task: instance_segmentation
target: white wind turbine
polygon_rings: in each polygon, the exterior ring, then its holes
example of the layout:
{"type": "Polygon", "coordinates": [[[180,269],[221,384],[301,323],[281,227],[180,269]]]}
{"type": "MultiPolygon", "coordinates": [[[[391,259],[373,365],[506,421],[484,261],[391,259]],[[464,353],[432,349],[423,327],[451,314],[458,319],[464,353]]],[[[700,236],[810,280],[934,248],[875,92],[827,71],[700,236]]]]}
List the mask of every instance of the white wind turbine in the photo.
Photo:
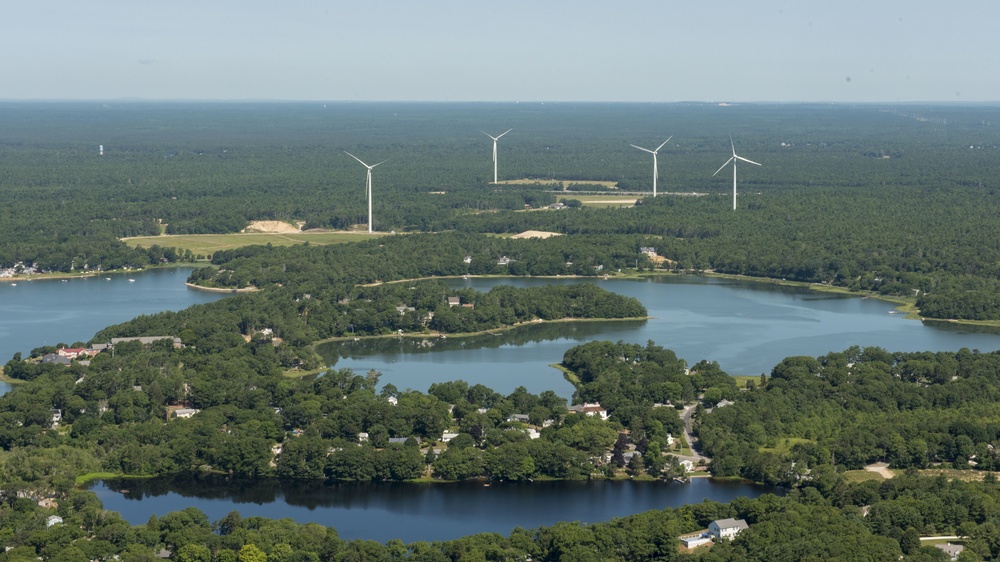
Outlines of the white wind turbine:
{"type": "Polygon", "coordinates": [[[480,131],[482,132],[493,140],[493,152],[494,174],[494,184],[498,184],[497,165],[497,141],[503,136],[510,132],[513,129],[509,129],[501,134],[495,137],[484,131],[480,131]]]}
{"type": "Polygon", "coordinates": [[[736,162],[739,160],[756,165],[760,166],[762,165],[737,155],[735,149],[732,138],[730,135],[732,155],[712,176],[716,175],[731,162],[733,163],[733,210],[736,210],[736,162]]]}
{"type": "Polygon", "coordinates": [[[344,150],[345,153],[353,158],[367,168],[366,187],[366,194],[368,205],[368,232],[372,234],[372,169],[377,166],[387,161],[388,159],[373,165],[369,165],[356,156],[344,150]]]}
{"type": "Polygon", "coordinates": [[[657,194],[657,187],[656,189],[658,174],[657,155],[659,150],[673,137],[671,136],[658,146],[655,150],[651,150],[632,144],[630,146],[649,153],[653,155],[653,197],[655,198],[657,194]]]}

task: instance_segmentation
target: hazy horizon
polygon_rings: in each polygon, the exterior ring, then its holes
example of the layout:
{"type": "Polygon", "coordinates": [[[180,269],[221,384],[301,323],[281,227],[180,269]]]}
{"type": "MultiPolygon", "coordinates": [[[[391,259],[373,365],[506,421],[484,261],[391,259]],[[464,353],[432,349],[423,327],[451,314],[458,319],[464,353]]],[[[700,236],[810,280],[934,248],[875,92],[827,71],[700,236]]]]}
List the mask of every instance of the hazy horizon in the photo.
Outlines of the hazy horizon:
{"type": "Polygon", "coordinates": [[[10,55],[0,65],[5,77],[0,99],[10,101],[368,101],[391,102],[856,103],[1000,102],[1000,76],[989,71],[1000,52],[1000,42],[992,26],[1000,14],[1000,4],[987,0],[971,0],[960,5],[893,0],[877,3],[849,0],[832,4],[805,4],[788,0],[764,0],[751,4],[713,5],[642,0],[614,6],[592,0],[537,2],[525,0],[485,4],[448,0],[427,4],[381,0],[343,5],[311,0],[284,5],[256,0],[159,3],[108,0],[98,3],[53,0],[5,5],[1,44],[10,55]]]}

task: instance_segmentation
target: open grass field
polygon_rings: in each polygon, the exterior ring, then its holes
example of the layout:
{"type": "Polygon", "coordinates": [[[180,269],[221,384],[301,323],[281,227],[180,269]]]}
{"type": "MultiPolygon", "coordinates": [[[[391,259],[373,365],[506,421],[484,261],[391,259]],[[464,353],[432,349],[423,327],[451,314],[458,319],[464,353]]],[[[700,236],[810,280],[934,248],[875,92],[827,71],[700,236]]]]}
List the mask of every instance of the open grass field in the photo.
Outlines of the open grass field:
{"type": "Polygon", "coordinates": [[[122,240],[132,247],[147,248],[153,245],[188,250],[197,255],[210,255],[217,251],[255,245],[291,246],[308,242],[314,245],[325,245],[359,241],[380,237],[382,233],[369,234],[338,231],[339,232],[307,232],[283,234],[275,233],[248,233],[189,235],[169,235],[126,238],[122,240]]]}

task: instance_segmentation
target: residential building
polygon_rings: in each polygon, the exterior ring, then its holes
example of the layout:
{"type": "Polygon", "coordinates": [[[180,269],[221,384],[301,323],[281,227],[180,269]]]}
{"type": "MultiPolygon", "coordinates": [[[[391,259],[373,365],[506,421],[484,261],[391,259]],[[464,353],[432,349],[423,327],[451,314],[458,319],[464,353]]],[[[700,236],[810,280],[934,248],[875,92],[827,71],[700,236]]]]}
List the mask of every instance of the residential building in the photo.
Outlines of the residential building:
{"type": "Polygon", "coordinates": [[[738,534],[749,527],[744,519],[736,519],[728,518],[714,521],[709,524],[709,534],[719,540],[723,539],[730,540],[738,535],[738,534]]]}
{"type": "Polygon", "coordinates": [[[602,407],[599,403],[585,403],[581,405],[573,405],[568,407],[568,413],[581,413],[590,416],[598,416],[603,420],[608,420],[608,415],[607,410],[602,407]]]}
{"type": "Polygon", "coordinates": [[[964,545],[959,545],[948,542],[947,544],[935,544],[934,546],[940,549],[948,556],[951,561],[957,561],[961,553],[964,549],[964,545]]]}

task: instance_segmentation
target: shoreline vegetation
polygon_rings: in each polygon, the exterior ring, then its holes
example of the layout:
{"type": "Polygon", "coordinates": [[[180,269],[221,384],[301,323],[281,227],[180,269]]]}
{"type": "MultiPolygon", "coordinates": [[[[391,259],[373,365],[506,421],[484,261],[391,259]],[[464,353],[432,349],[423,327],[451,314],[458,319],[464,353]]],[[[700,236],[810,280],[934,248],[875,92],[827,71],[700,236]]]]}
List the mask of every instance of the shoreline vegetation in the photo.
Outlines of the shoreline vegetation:
{"type": "Polygon", "coordinates": [[[196,267],[196,262],[177,261],[168,263],[147,266],[139,268],[101,271],[63,272],[59,272],[28,274],[27,275],[21,274],[10,277],[0,277],[0,283],[11,283],[35,281],[66,280],[92,278],[102,276],[110,276],[114,275],[118,276],[139,273],[159,269],[168,269],[182,267],[196,267]]]}

